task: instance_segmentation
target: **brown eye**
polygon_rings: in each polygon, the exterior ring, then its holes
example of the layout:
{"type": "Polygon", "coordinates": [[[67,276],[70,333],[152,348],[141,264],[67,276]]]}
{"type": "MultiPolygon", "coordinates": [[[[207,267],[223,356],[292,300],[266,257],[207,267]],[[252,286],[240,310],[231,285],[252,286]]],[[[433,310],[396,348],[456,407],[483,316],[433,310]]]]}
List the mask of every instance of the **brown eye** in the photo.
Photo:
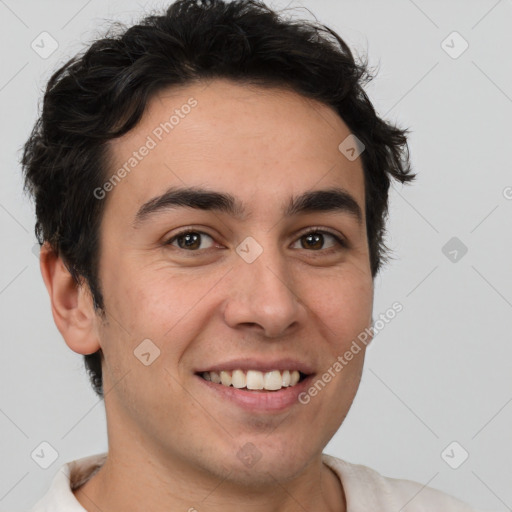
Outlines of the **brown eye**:
{"type": "Polygon", "coordinates": [[[206,249],[212,246],[211,242],[207,247],[202,246],[203,238],[205,237],[209,239],[212,243],[213,241],[212,237],[204,233],[196,231],[188,231],[176,235],[167,242],[166,245],[172,245],[184,250],[194,251],[201,249],[206,249]]]}
{"type": "Polygon", "coordinates": [[[336,245],[340,246],[344,246],[344,244],[340,238],[335,235],[325,231],[320,231],[313,231],[304,234],[299,238],[297,242],[300,242],[301,248],[316,251],[323,249],[329,249],[335,247],[336,245]],[[326,237],[332,240],[328,247],[325,246],[326,241],[326,237]]]}
{"type": "Polygon", "coordinates": [[[301,243],[303,248],[317,249],[321,249],[324,241],[322,233],[310,233],[301,237],[301,243]]]}

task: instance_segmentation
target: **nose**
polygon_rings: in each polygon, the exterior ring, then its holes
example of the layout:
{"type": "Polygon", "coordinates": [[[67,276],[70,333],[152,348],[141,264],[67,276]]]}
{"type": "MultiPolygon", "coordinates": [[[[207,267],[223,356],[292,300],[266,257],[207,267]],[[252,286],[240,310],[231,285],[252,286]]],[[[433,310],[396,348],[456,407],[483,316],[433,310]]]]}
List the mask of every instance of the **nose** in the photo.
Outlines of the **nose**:
{"type": "Polygon", "coordinates": [[[298,295],[298,287],[288,266],[283,255],[277,250],[265,249],[255,261],[249,263],[242,258],[238,258],[232,272],[224,312],[225,322],[234,329],[249,328],[259,331],[266,337],[275,338],[283,336],[304,322],[306,311],[304,304],[298,295]]]}

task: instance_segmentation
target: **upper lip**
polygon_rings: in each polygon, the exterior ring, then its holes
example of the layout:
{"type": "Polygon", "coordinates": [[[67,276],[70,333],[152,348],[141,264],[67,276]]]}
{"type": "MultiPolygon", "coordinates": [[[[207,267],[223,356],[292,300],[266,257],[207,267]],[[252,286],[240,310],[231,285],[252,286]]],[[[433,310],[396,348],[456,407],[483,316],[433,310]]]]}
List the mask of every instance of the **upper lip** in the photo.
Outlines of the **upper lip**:
{"type": "Polygon", "coordinates": [[[211,365],[203,368],[196,371],[196,373],[211,372],[242,370],[255,370],[263,372],[269,372],[275,370],[283,371],[286,370],[297,370],[302,373],[308,375],[312,374],[313,370],[310,364],[293,358],[283,358],[271,360],[267,359],[241,358],[211,365]]]}

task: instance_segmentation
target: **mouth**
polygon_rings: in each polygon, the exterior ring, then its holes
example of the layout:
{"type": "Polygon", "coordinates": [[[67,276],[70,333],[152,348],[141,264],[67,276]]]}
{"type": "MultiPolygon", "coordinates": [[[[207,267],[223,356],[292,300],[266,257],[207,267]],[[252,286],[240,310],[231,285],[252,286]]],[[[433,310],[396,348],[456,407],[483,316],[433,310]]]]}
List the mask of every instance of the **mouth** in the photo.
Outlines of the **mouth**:
{"type": "Polygon", "coordinates": [[[210,396],[214,403],[230,408],[235,406],[251,414],[280,414],[295,406],[301,406],[299,398],[311,384],[314,374],[307,374],[298,370],[274,370],[266,371],[237,369],[233,370],[219,370],[217,367],[216,371],[206,371],[196,372],[195,376],[205,391],[210,396]]]}
{"type": "Polygon", "coordinates": [[[305,359],[301,360],[294,357],[284,357],[271,360],[254,357],[246,357],[212,364],[194,369],[195,378],[209,398],[226,411],[236,407],[252,414],[280,414],[293,407],[301,404],[299,398],[311,384],[315,374],[313,365],[305,359]]]}
{"type": "Polygon", "coordinates": [[[206,381],[223,386],[247,391],[272,392],[280,391],[284,388],[293,388],[310,376],[296,369],[278,370],[277,369],[265,372],[251,369],[237,369],[235,370],[206,371],[196,373],[199,377],[206,381]]]}

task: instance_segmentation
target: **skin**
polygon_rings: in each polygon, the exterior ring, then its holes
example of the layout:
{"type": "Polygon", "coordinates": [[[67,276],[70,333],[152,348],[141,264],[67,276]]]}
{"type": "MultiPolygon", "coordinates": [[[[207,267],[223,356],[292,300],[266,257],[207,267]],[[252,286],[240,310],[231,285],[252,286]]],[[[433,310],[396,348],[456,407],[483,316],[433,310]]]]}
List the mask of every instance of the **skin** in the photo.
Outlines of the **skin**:
{"type": "Polygon", "coordinates": [[[373,288],[364,215],[364,181],[361,160],[348,161],[337,147],[351,132],[333,109],[290,91],[237,84],[219,79],[164,91],[153,97],[139,125],[110,145],[112,174],[141,146],[156,127],[193,96],[198,103],[105,198],[106,204],[100,232],[101,246],[99,276],[105,303],[105,319],[94,311],[88,287],[75,285],[60,258],[45,245],[41,257],[42,273],[51,298],[54,320],[69,347],[81,355],[103,349],[103,373],[109,444],[108,460],[97,474],[74,493],[77,499],[89,512],[124,510],[168,510],[247,511],[346,510],[345,495],[338,478],[321,460],[322,451],[342,423],[358,390],[364,359],[364,347],[308,405],[296,403],[281,413],[252,413],[206,392],[193,370],[240,357],[295,357],[309,362],[319,378],[371,322],[373,288]],[[239,220],[224,213],[183,208],[168,209],[134,228],[133,221],[139,206],[173,186],[202,186],[237,196],[251,215],[239,220]],[[363,213],[363,222],[345,212],[315,212],[284,218],[282,211],[293,195],[334,186],[345,189],[357,202],[363,213]],[[198,252],[164,244],[183,228],[207,233],[198,252]],[[132,353],[143,339],[150,339],[160,350],[160,357],[146,367],[132,353]],[[326,233],[319,247],[305,241],[302,234],[320,226],[345,238],[349,246],[341,247],[326,233]],[[264,249],[261,255],[250,265],[234,250],[249,235],[264,249]],[[236,453],[250,441],[262,456],[253,467],[245,467],[236,453]]]}

